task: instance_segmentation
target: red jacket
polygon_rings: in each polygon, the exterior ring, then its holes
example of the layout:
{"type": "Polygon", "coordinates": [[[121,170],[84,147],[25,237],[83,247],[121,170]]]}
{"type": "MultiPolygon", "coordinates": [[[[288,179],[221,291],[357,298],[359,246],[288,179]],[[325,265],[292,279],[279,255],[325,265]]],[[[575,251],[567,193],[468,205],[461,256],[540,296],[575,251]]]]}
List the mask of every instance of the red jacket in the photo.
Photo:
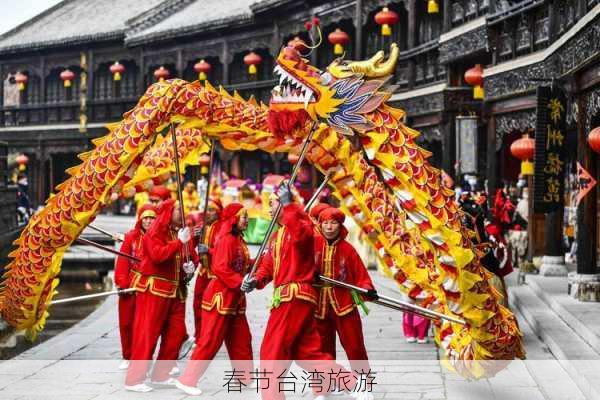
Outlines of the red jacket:
{"type": "Polygon", "coordinates": [[[240,290],[241,283],[245,275],[249,269],[250,259],[248,249],[246,244],[241,236],[230,232],[221,236],[217,239],[212,257],[211,271],[215,278],[211,280],[204,292],[202,303],[202,309],[209,311],[215,309],[217,310],[219,314],[226,315],[241,314],[245,312],[246,306],[245,296],[240,290]]]}
{"type": "MultiPolygon", "coordinates": [[[[115,283],[118,288],[124,289],[130,287],[134,274],[139,272],[140,264],[124,257],[117,257],[115,269],[115,283]]],[[[142,260],[142,242],[143,234],[140,229],[133,229],[125,235],[120,251],[123,253],[131,255],[142,260]]]]}
{"type": "Polygon", "coordinates": [[[312,255],[314,243],[313,237],[314,233],[311,221],[300,205],[296,204],[290,204],[283,207],[283,213],[280,221],[282,225],[271,240],[267,252],[262,258],[256,273],[257,287],[261,288],[265,286],[272,280],[275,288],[274,301],[273,306],[277,306],[279,302],[287,302],[296,298],[317,304],[317,294],[312,285],[315,277],[316,269],[312,255]]]}
{"type": "Polygon", "coordinates": [[[204,234],[204,239],[203,244],[207,245],[209,249],[209,253],[201,257],[202,264],[198,271],[199,275],[207,275],[208,278],[212,278],[215,276],[211,272],[211,266],[212,260],[216,251],[215,245],[217,240],[217,234],[220,229],[219,222],[218,220],[207,226],[206,230],[204,234]]]}
{"type": "MultiPolygon", "coordinates": [[[[144,292],[148,290],[153,294],[162,297],[173,298],[177,296],[185,298],[185,287],[180,283],[185,274],[182,268],[184,260],[183,245],[177,238],[177,234],[170,229],[170,222],[173,209],[173,202],[169,201],[162,204],[158,216],[142,240],[143,256],[140,268],[141,275],[135,278],[132,285],[137,291],[144,292]]],[[[192,262],[196,264],[200,261],[191,241],[186,244],[192,262]]]]}
{"type": "MultiPolygon", "coordinates": [[[[345,234],[330,244],[322,235],[315,235],[315,245],[314,247],[315,259],[319,273],[327,277],[367,289],[374,289],[371,279],[360,257],[352,245],[345,240],[345,234]]],[[[332,307],[336,315],[341,316],[345,315],[351,312],[356,306],[350,290],[338,287],[333,287],[325,284],[319,291],[319,299],[316,317],[323,320],[327,314],[328,307],[332,307]]]]}

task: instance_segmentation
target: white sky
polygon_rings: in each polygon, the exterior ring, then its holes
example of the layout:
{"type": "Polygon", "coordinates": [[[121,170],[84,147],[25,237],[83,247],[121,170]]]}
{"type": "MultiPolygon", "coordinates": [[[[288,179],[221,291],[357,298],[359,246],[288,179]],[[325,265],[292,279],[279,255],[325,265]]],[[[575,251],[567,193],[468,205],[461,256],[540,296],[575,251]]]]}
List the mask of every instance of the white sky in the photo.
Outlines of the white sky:
{"type": "Polygon", "coordinates": [[[2,18],[0,18],[0,33],[3,33],[13,28],[40,13],[46,9],[60,2],[62,0],[19,0],[14,2],[9,0],[0,0],[0,6],[2,9],[2,18]]]}

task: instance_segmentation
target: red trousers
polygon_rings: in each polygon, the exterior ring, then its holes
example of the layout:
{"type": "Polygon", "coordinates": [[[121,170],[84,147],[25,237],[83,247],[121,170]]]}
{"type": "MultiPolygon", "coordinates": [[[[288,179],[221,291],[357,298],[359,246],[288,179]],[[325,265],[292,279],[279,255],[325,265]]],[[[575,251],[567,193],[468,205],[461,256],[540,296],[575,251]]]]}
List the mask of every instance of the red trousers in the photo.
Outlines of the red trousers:
{"type": "Polygon", "coordinates": [[[182,344],[187,338],[185,322],[185,300],[177,298],[166,298],[154,295],[149,292],[137,293],[132,359],[126,378],[126,385],[135,385],[141,383],[145,380],[149,364],[152,359],[159,337],[161,341],[159,352],[153,370],[151,380],[156,381],[163,381],[168,379],[170,370],[174,367],[182,344]]]}
{"type": "Polygon", "coordinates": [[[317,319],[317,328],[321,338],[322,347],[322,351],[328,354],[334,359],[336,358],[336,331],[353,370],[359,372],[362,370],[366,372],[369,368],[368,357],[365,346],[361,320],[358,310],[356,308],[351,312],[343,316],[339,316],[329,307],[324,320],[317,319]]]}
{"type": "MultiPolygon", "coordinates": [[[[331,370],[349,374],[342,366],[336,363],[331,356],[321,350],[321,340],[318,332],[314,315],[315,307],[312,303],[299,299],[295,299],[289,302],[285,302],[272,310],[268,321],[260,351],[261,364],[260,371],[272,372],[270,382],[257,381],[260,388],[263,400],[276,400],[285,398],[284,392],[280,389],[285,388],[285,379],[274,379],[280,377],[285,378],[288,373],[290,364],[295,360],[299,366],[308,372],[315,370],[322,373],[327,377],[327,373],[331,370]]],[[[332,388],[325,378],[322,389],[313,387],[313,392],[317,394],[332,388]]],[[[356,380],[352,376],[348,385],[351,390],[356,380]]]]}
{"type": "Polygon", "coordinates": [[[194,335],[197,342],[199,339],[201,330],[202,312],[202,300],[204,292],[210,280],[205,274],[197,275],[194,289],[193,300],[194,319],[195,327],[195,331],[194,335]]]}
{"type": "Polygon", "coordinates": [[[223,315],[218,313],[216,309],[210,311],[202,310],[202,335],[196,342],[196,346],[186,367],[178,380],[185,385],[195,387],[224,342],[233,368],[237,371],[243,371],[245,376],[244,383],[250,383],[250,374],[253,369],[253,360],[250,329],[245,315],[223,315]]]}
{"type": "Polygon", "coordinates": [[[123,360],[130,360],[131,358],[135,312],[136,296],[134,292],[126,294],[119,295],[118,300],[118,309],[119,327],[121,343],[122,354],[123,360]]]}

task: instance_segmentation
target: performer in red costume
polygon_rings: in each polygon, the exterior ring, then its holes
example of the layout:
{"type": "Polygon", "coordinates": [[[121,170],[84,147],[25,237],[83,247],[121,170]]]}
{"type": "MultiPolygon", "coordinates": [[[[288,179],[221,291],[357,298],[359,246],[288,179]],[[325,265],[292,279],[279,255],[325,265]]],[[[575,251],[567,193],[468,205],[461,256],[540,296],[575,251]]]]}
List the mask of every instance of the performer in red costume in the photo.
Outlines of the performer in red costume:
{"type": "MultiPolygon", "coordinates": [[[[364,342],[361,319],[357,307],[358,303],[364,307],[363,302],[359,295],[347,289],[323,285],[319,291],[319,300],[316,313],[318,331],[321,337],[322,350],[335,359],[336,355],[336,331],[354,371],[367,371],[369,367],[368,358],[364,342]]],[[[370,290],[375,290],[366,268],[353,246],[345,240],[348,232],[343,225],[345,218],[343,212],[336,208],[330,207],[319,213],[320,229],[321,235],[315,235],[315,258],[318,270],[321,275],[370,290]]]]}
{"type": "MultiPolygon", "coordinates": [[[[284,183],[277,192],[278,198],[284,208],[279,221],[281,227],[272,239],[254,277],[246,276],[242,285],[242,291],[249,292],[257,287],[262,289],[272,280],[275,288],[273,296],[271,313],[268,321],[260,351],[261,370],[273,371],[273,377],[283,376],[294,359],[306,371],[339,371],[349,377],[350,390],[356,381],[341,365],[335,363],[330,355],[321,351],[321,342],[314,316],[318,295],[313,285],[316,272],[314,259],[311,255],[314,250],[314,235],[313,226],[309,217],[300,205],[292,203],[292,196],[288,187],[284,183]]],[[[262,400],[285,399],[284,393],[279,390],[281,382],[275,382],[261,386],[262,400]]],[[[314,387],[313,392],[320,397],[322,392],[333,389],[324,384],[322,388],[314,387]]],[[[356,392],[351,396],[361,399],[370,399],[370,393],[356,392]]],[[[273,210],[278,207],[275,201],[272,205],[273,210]]]]}
{"type": "Polygon", "coordinates": [[[131,391],[144,392],[151,391],[152,387],[144,384],[149,363],[152,357],[159,338],[161,342],[157,360],[152,371],[151,380],[156,385],[174,385],[174,380],[169,377],[169,371],[174,367],[181,346],[187,337],[185,323],[185,308],[186,288],[182,281],[184,274],[193,272],[199,259],[191,241],[191,234],[189,228],[181,228],[183,223],[179,208],[173,200],[165,200],[157,211],[157,217],[142,241],[143,255],[140,271],[142,273],[133,280],[132,285],[137,290],[132,361],[127,375],[125,388],[131,391]],[[188,252],[191,261],[186,262],[184,256],[188,252]]]}
{"type": "Polygon", "coordinates": [[[155,207],[159,207],[162,202],[167,200],[171,198],[171,192],[166,187],[161,185],[157,185],[152,188],[149,193],[149,202],[155,206],[155,207]]]}
{"type": "MultiPolygon", "coordinates": [[[[201,330],[202,300],[205,289],[210,281],[214,276],[211,272],[211,258],[210,253],[214,252],[217,235],[219,228],[219,223],[220,215],[223,209],[221,202],[217,199],[210,199],[207,206],[207,214],[205,219],[207,226],[204,232],[204,238],[199,253],[206,253],[201,256],[201,265],[199,265],[194,290],[193,306],[195,326],[195,340],[199,340],[201,330]]],[[[201,230],[201,226],[195,230],[201,230]]]]}
{"type": "MultiPolygon", "coordinates": [[[[119,295],[118,304],[119,328],[120,333],[123,362],[119,365],[119,369],[128,369],[131,357],[134,319],[135,313],[135,294],[131,292],[119,295]]],[[[135,227],[126,234],[120,249],[121,252],[142,259],[142,238],[156,217],[156,210],[151,204],[147,204],[138,209],[138,218],[135,227]]],[[[139,264],[127,258],[123,257],[117,257],[115,269],[115,284],[118,289],[126,289],[131,287],[131,283],[135,276],[139,274],[139,264]]]]}
{"type": "Polygon", "coordinates": [[[246,378],[242,380],[248,383],[250,372],[253,368],[252,358],[251,335],[249,325],[245,315],[246,304],[245,295],[240,289],[244,276],[248,271],[250,261],[248,249],[242,235],[248,224],[248,215],[240,203],[231,203],[223,210],[220,223],[220,230],[214,248],[214,256],[211,267],[214,277],[205,289],[202,304],[202,334],[199,338],[186,369],[176,382],[176,386],[189,395],[199,395],[203,392],[195,386],[224,342],[228,351],[234,370],[245,372],[246,378]]]}
{"type": "Polygon", "coordinates": [[[309,215],[312,222],[317,231],[320,229],[319,218],[320,213],[324,210],[332,206],[326,203],[318,203],[311,208],[309,212],[309,215]]]}

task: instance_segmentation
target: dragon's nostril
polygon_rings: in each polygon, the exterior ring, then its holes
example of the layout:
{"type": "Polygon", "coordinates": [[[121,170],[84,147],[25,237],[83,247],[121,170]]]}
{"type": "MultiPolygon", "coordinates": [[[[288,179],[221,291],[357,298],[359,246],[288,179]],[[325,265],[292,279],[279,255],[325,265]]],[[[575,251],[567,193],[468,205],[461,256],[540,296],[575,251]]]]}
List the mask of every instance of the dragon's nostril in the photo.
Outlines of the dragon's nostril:
{"type": "Polygon", "coordinates": [[[283,51],[285,59],[295,61],[299,61],[300,59],[300,55],[298,51],[294,47],[290,46],[286,46],[283,51]]]}

